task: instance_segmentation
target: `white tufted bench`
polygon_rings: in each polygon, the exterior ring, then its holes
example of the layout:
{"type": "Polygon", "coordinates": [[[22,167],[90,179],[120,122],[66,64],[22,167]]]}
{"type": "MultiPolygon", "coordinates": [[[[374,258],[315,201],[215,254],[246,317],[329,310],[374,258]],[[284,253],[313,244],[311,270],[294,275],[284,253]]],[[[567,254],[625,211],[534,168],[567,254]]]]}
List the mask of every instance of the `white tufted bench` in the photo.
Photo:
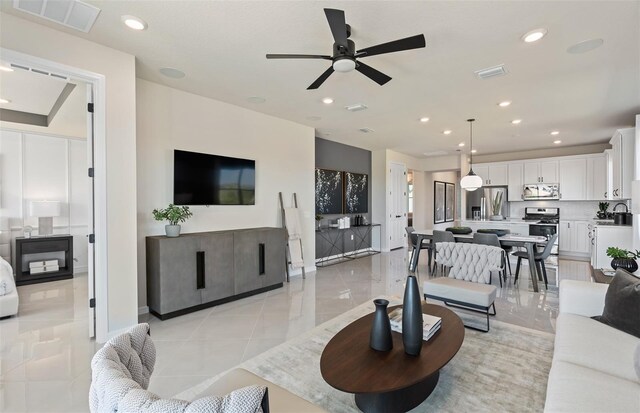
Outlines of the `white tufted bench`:
{"type": "Polygon", "coordinates": [[[502,248],[477,244],[445,242],[436,244],[436,262],[450,268],[448,277],[442,277],[428,280],[424,282],[424,297],[441,301],[447,305],[481,313],[487,316],[487,328],[483,329],[467,325],[465,327],[485,332],[489,332],[489,315],[496,315],[495,302],[497,287],[490,284],[491,276],[491,271],[498,271],[502,266],[502,248]]]}

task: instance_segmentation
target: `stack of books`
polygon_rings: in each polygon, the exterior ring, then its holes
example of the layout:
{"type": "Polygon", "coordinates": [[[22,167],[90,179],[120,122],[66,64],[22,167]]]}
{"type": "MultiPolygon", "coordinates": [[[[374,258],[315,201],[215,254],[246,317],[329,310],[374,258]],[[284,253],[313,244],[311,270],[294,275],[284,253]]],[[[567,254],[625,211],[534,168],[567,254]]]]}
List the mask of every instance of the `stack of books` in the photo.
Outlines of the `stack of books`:
{"type": "MultiPolygon", "coordinates": [[[[442,320],[441,317],[434,316],[423,313],[423,340],[427,341],[440,329],[442,320]]],[[[402,334],[402,308],[397,308],[389,314],[389,316],[392,330],[402,334]]]]}

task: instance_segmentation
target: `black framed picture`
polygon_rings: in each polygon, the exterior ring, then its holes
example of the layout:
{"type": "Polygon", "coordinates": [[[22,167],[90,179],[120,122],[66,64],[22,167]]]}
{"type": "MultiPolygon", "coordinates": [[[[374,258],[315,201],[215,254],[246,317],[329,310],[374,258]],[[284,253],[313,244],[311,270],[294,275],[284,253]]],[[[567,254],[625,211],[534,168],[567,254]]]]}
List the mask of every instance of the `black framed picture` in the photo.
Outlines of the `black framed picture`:
{"type": "Polygon", "coordinates": [[[343,172],[323,169],[316,169],[315,174],[315,188],[316,214],[343,214],[343,172]]]}
{"type": "Polygon", "coordinates": [[[446,192],[446,182],[436,181],[434,183],[434,224],[445,223],[445,214],[446,192]]]}
{"type": "Polygon", "coordinates": [[[345,213],[368,213],[368,175],[364,174],[345,172],[344,175],[344,185],[345,189],[344,200],[345,204],[344,209],[345,213]]]}
{"type": "Polygon", "coordinates": [[[456,185],[452,183],[446,183],[445,194],[445,222],[449,222],[454,221],[455,216],[456,194],[456,185]]]}

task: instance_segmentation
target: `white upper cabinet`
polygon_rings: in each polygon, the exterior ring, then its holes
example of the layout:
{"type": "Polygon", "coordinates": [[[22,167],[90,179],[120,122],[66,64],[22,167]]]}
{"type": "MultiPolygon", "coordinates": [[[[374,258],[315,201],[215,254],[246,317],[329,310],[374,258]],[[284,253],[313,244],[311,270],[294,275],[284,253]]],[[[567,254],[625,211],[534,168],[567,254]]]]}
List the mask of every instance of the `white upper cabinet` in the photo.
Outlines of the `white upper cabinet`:
{"type": "Polygon", "coordinates": [[[551,160],[549,161],[533,161],[525,162],[523,175],[524,179],[524,184],[543,183],[558,183],[558,161],[551,160]]]}
{"type": "Polygon", "coordinates": [[[558,161],[553,161],[544,161],[539,163],[540,171],[540,177],[542,183],[559,183],[558,173],[559,165],[558,161]]]}
{"type": "Polygon", "coordinates": [[[617,130],[610,142],[612,148],[610,153],[611,159],[612,176],[611,181],[611,199],[631,199],[631,183],[633,179],[634,171],[635,133],[635,128],[629,128],[627,129],[617,130]]]}
{"type": "Polygon", "coordinates": [[[558,162],[559,187],[561,196],[560,200],[585,200],[587,192],[587,182],[586,178],[587,172],[587,158],[578,158],[576,159],[563,159],[558,162]]]}
{"type": "Polygon", "coordinates": [[[504,186],[508,185],[508,170],[507,164],[499,163],[494,164],[479,164],[473,165],[473,169],[476,174],[482,178],[484,186],[504,186]]]}
{"type": "Polygon", "coordinates": [[[483,186],[489,185],[489,168],[488,164],[475,164],[477,165],[473,165],[473,170],[481,179],[482,177],[483,186]]]}
{"type": "Polygon", "coordinates": [[[593,157],[587,158],[586,190],[586,200],[603,200],[608,199],[607,196],[608,187],[607,182],[608,178],[607,163],[607,157],[605,153],[593,157]]]}
{"type": "Polygon", "coordinates": [[[522,195],[524,182],[523,179],[523,163],[510,163],[508,166],[508,201],[522,201],[522,195]]]}

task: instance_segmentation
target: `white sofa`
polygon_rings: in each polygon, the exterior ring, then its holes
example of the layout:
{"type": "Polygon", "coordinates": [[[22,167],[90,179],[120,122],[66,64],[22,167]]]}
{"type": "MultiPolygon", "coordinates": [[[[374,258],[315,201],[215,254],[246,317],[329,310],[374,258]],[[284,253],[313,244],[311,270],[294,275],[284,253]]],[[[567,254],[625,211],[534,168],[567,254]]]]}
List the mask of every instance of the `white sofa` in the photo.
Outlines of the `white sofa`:
{"type": "Polygon", "coordinates": [[[608,285],[569,280],[563,280],[560,285],[560,311],[557,321],[554,354],[547,387],[547,393],[544,411],[548,413],[563,412],[631,412],[636,413],[640,412],[640,381],[634,369],[634,355],[640,339],[590,318],[602,314],[608,285]]]}
{"type": "Polygon", "coordinates": [[[10,264],[2,258],[0,256],[0,318],[5,318],[17,314],[19,303],[19,299],[12,268],[10,264]]]}

